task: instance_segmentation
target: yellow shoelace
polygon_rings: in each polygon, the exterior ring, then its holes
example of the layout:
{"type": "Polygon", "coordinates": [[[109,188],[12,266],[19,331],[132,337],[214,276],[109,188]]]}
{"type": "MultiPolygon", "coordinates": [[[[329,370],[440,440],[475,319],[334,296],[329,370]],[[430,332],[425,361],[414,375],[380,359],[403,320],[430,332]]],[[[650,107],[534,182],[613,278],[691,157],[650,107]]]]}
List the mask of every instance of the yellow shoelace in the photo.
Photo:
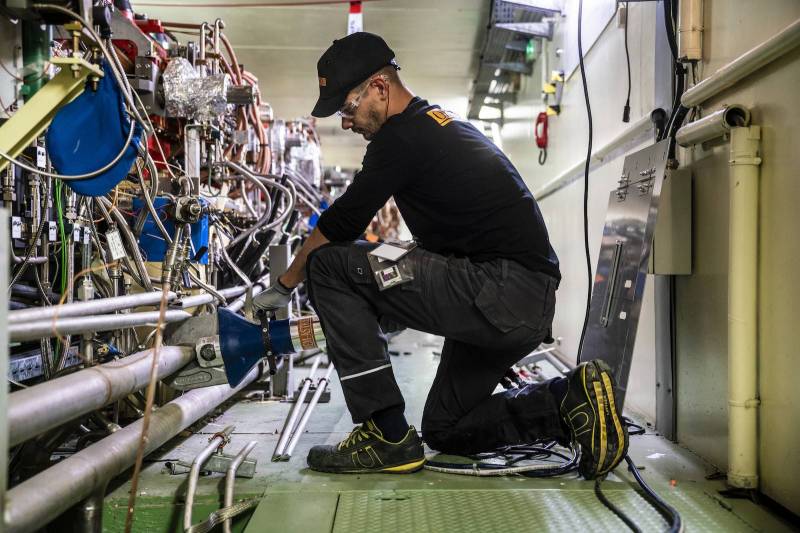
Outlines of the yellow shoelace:
{"type": "Polygon", "coordinates": [[[339,443],[338,447],[339,451],[346,447],[348,447],[356,443],[369,438],[369,434],[363,429],[363,426],[356,426],[349,435],[346,439],[339,443]]]}

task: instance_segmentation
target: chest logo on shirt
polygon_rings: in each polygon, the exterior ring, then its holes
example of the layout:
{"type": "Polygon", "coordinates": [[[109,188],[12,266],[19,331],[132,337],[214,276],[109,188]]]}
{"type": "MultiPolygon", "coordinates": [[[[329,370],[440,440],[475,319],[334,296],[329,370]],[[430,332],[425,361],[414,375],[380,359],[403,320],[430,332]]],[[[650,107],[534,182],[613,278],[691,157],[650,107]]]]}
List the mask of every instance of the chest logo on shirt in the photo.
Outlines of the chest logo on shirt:
{"type": "Polygon", "coordinates": [[[440,109],[433,109],[425,113],[429,116],[435,120],[439,125],[443,127],[447,125],[458,118],[456,114],[452,112],[440,109]]]}

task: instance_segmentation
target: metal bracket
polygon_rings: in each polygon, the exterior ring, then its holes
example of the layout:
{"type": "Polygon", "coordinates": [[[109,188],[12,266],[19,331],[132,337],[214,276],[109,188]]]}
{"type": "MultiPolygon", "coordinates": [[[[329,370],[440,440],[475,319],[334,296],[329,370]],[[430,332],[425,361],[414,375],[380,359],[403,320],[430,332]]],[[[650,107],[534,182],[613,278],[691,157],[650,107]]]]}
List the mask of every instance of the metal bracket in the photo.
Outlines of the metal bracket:
{"type": "MultiPolygon", "coordinates": [[[[226,473],[235,456],[222,453],[214,453],[202,467],[202,471],[213,473],[226,473]]],[[[236,472],[236,477],[253,478],[256,471],[257,459],[245,459],[236,472]]],[[[191,468],[191,463],[182,461],[164,463],[166,468],[171,475],[178,475],[188,473],[191,468]]]]}

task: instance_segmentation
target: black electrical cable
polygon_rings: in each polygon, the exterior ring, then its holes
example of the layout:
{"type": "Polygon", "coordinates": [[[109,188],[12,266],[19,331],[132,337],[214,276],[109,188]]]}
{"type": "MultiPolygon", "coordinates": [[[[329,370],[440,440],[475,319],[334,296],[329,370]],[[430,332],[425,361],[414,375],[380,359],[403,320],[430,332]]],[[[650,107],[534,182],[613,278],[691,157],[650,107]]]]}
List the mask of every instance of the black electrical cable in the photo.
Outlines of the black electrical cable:
{"type": "Polygon", "coordinates": [[[594,490],[595,494],[602,504],[610,510],[631,529],[634,533],[640,533],[641,529],[634,523],[632,519],[610,501],[601,490],[601,481],[599,478],[595,480],[594,490]]]}
{"type": "Polygon", "coordinates": [[[626,455],[625,460],[628,465],[628,469],[632,474],[640,486],[645,492],[647,498],[650,502],[668,522],[670,526],[668,530],[669,533],[677,533],[682,531],[682,518],[675,508],[670,505],[657,494],[644,480],[634,462],[626,455]]]}
{"type": "Polygon", "coordinates": [[[587,276],[587,292],[585,313],[579,345],[577,362],[580,363],[580,356],[588,324],[592,290],[593,286],[592,279],[591,259],[589,247],[588,222],[589,173],[592,149],[593,127],[592,116],[583,56],[582,41],[582,12],[583,0],[579,0],[578,19],[578,44],[579,64],[587,113],[588,127],[588,141],[584,172],[583,216],[584,242],[587,276]]]}
{"type": "Polygon", "coordinates": [[[628,28],[630,21],[629,3],[626,0],[625,5],[625,18],[624,41],[627,69],[627,82],[628,80],[627,96],[624,108],[622,121],[626,123],[630,122],[630,111],[631,79],[631,67],[628,43],[628,28]]]}

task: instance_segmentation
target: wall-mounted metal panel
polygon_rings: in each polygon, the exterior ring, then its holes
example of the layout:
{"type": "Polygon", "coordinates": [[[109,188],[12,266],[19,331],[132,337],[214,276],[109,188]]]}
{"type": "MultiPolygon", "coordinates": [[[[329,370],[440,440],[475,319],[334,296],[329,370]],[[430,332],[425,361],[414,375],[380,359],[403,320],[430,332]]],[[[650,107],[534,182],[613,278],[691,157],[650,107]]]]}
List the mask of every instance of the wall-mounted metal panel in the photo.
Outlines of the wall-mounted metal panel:
{"type": "Polygon", "coordinates": [[[586,335],[579,356],[580,361],[602,359],[611,366],[615,378],[618,401],[621,405],[624,400],[648,268],[648,264],[660,193],[666,170],[668,141],[663,141],[626,157],[618,188],[611,192],[593,289],[586,335]]]}

